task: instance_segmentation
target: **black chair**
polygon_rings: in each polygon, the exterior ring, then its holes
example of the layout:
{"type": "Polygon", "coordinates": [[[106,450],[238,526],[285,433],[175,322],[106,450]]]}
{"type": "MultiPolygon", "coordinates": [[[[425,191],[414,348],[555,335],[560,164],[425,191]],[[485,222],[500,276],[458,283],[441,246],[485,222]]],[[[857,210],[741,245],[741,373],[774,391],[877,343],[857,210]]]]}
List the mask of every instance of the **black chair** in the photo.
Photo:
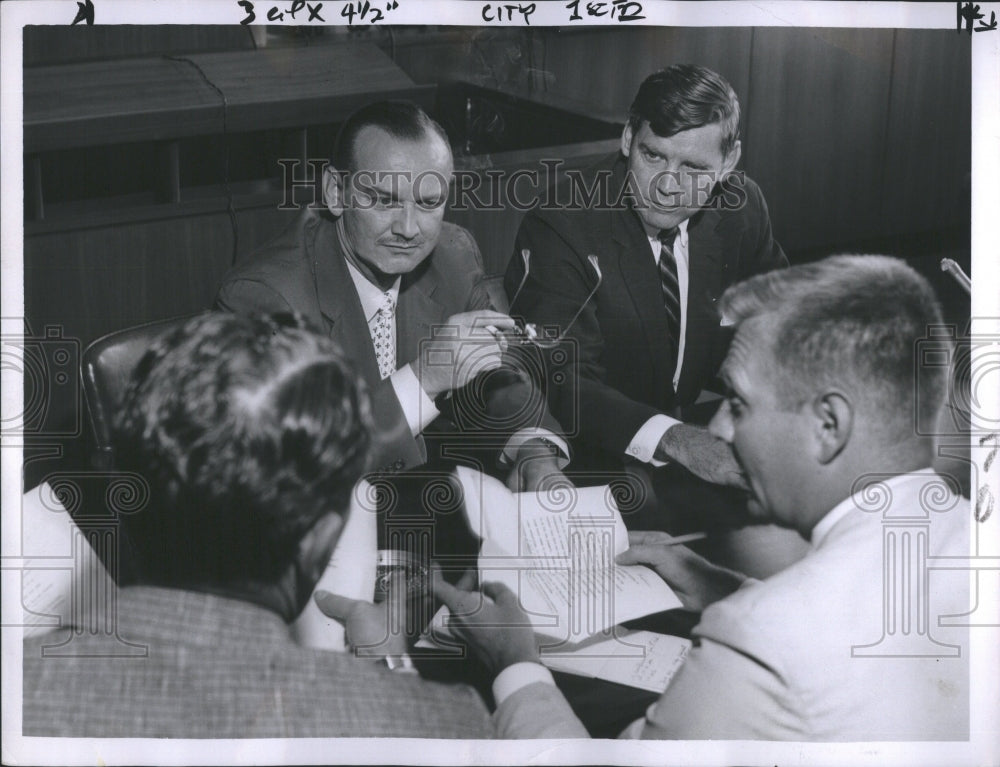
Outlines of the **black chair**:
{"type": "Polygon", "coordinates": [[[111,333],[96,340],[84,350],[81,361],[82,388],[91,426],[95,449],[92,461],[95,467],[107,470],[113,467],[114,461],[111,439],[111,427],[126,387],[137,363],[156,338],[187,320],[189,316],[151,322],[111,333]]]}

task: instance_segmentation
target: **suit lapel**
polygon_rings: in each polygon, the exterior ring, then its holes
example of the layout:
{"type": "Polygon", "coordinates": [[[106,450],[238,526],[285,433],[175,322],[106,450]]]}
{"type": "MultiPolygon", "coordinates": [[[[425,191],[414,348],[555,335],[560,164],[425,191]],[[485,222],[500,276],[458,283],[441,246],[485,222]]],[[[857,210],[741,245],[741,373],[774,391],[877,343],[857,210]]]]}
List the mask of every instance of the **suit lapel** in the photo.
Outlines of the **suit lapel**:
{"type": "Polygon", "coordinates": [[[681,399],[694,397],[698,393],[689,391],[696,381],[706,380],[702,368],[710,360],[719,320],[716,310],[716,302],[721,291],[723,273],[726,269],[725,240],[720,225],[723,221],[717,210],[706,209],[691,219],[688,228],[688,252],[689,274],[687,313],[687,324],[685,336],[685,356],[677,392],[681,399]]]}
{"type": "Polygon", "coordinates": [[[632,299],[636,314],[640,319],[654,379],[667,397],[672,393],[672,355],[669,342],[669,330],[662,295],[660,280],[649,242],[636,214],[630,209],[622,209],[612,213],[612,239],[617,257],[621,277],[632,299]]]}
{"type": "Polygon", "coordinates": [[[397,365],[401,365],[416,359],[420,352],[420,341],[431,336],[430,325],[443,323],[447,318],[447,313],[444,307],[433,298],[438,280],[443,279],[434,268],[431,256],[414,272],[403,276],[400,288],[396,320],[396,343],[397,365]]]}
{"type": "Polygon", "coordinates": [[[334,225],[317,227],[317,233],[309,243],[309,256],[315,282],[319,307],[326,323],[329,337],[339,344],[369,385],[373,385],[381,380],[370,332],[356,289],[347,267],[334,225]]]}

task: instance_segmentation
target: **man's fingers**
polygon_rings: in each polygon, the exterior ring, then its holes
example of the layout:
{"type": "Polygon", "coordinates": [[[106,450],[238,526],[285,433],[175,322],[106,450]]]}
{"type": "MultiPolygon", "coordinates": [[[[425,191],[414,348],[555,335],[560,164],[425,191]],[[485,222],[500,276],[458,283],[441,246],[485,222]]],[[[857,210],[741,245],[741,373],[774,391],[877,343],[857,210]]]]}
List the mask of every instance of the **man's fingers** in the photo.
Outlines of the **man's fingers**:
{"type": "Polygon", "coordinates": [[[319,590],[314,595],[314,600],[319,608],[326,616],[334,619],[341,623],[345,623],[359,601],[325,591],[319,590]]]}
{"type": "Polygon", "coordinates": [[[491,310],[479,310],[471,313],[473,327],[483,328],[487,325],[492,325],[502,328],[509,328],[514,327],[516,323],[513,318],[506,314],[491,310]]]}
{"type": "Polygon", "coordinates": [[[467,569],[462,575],[456,585],[458,589],[461,589],[467,591],[473,591],[476,589],[478,578],[476,569],[467,569]]]}
{"type": "Polygon", "coordinates": [[[453,616],[469,612],[475,608],[469,597],[475,597],[478,605],[479,595],[475,592],[457,588],[444,580],[443,576],[437,575],[432,582],[435,596],[448,607],[453,616]]]}
{"type": "Polygon", "coordinates": [[[637,545],[665,543],[672,540],[672,536],[665,532],[661,531],[628,531],[630,545],[635,546],[637,545]]]}
{"type": "Polygon", "coordinates": [[[616,557],[616,563],[623,565],[641,564],[659,566],[671,560],[671,548],[660,544],[638,544],[631,547],[616,557]]]}
{"type": "Polygon", "coordinates": [[[514,600],[517,605],[517,596],[505,584],[498,582],[488,582],[482,585],[482,592],[493,601],[499,603],[503,600],[504,604],[510,600],[514,600]]]}

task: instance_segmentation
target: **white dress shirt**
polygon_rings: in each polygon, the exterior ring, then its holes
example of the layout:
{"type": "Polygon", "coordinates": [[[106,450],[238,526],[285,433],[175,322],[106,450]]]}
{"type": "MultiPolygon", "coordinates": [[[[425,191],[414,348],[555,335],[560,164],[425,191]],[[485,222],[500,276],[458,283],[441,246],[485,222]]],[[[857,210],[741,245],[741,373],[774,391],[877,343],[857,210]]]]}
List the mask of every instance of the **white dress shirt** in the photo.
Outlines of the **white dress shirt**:
{"type": "MultiPolygon", "coordinates": [[[[422,388],[410,364],[403,364],[389,378],[408,424],[411,432],[416,437],[440,414],[433,401],[422,388]]],[[[371,282],[351,263],[350,259],[345,259],[350,274],[358,293],[364,315],[374,342],[378,315],[383,303],[385,293],[392,295],[394,303],[398,305],[398,296],[401,279],[399,276],[387,292],[371,282]]],[[[394,316],[391,325],[391,335],[393,346],[396,342],[396,325],[394,316]]]]}
{"type": "MultiPolygon", "coordinates": [[[[678,224],[678,231],[674,241],[673,251],[677,269],[680,310],[680,335],[677,347],[677,360],[672,381],[675,392],[678,386],[682,370],[685,348],[685,338],[686,334],[689,274],[688,219],[678,224]]],[[[662,466],[666,463],[653,457],[662,437],[668,429],[681,422],[664,414],[657,414],[649,419],[639,430],[625,451],[630,457],[657,466],[662,466]]],[[[657,236],[648,237],[655,262],[659,265],[662,246],[657,236]]]]}
{"type": "MultiPolygon", "coordinates": [[[[440,413],[434,403],[421,386],[411,364],[404,364],[388,377],[390,381],[412,434],[417,437],[440,413]]],[[[384,291],[365,277],[350,260],[345,258],[349,273],[357,290],[367,324],[374,344],[378,315],[387,292],[392,296],[394,304],[398,305],[398,299],[401,277],[397,279],[388,291],[384,291]]],[[[559,460],[560,468],[564,467],[569,461],[569,449],[564,440],[547,429],[537,427],[523,429],[511,435],[501,455],[501,460],[504,464],[513,462],[521,446],[531,438],[544,438],[558,447],[561,453],[559,460]]],[[[395,315],[391,324],[391,335],[393,346],[396,341],[395,315]]],[[[342,239],[342,247],[347,248],[342,239]]]]}

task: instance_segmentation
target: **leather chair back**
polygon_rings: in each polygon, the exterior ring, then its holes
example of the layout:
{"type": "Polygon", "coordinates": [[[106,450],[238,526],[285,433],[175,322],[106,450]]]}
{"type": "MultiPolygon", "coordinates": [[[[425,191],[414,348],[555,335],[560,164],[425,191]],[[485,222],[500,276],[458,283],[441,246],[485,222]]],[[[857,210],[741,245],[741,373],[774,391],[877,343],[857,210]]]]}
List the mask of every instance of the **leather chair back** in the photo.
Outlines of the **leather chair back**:
{"type": "Polygon", "coordinates": [[[156,338],[187,320],[189,316],[160,320],[114,332],[99,338],[88,346],[83,353],[81,363],[82,386],[97,453],[93,463],[102,468],[112,468],[113,458],[111,437],[113,420],[120,406],[123,395],[137,363],[156,338]]]}

